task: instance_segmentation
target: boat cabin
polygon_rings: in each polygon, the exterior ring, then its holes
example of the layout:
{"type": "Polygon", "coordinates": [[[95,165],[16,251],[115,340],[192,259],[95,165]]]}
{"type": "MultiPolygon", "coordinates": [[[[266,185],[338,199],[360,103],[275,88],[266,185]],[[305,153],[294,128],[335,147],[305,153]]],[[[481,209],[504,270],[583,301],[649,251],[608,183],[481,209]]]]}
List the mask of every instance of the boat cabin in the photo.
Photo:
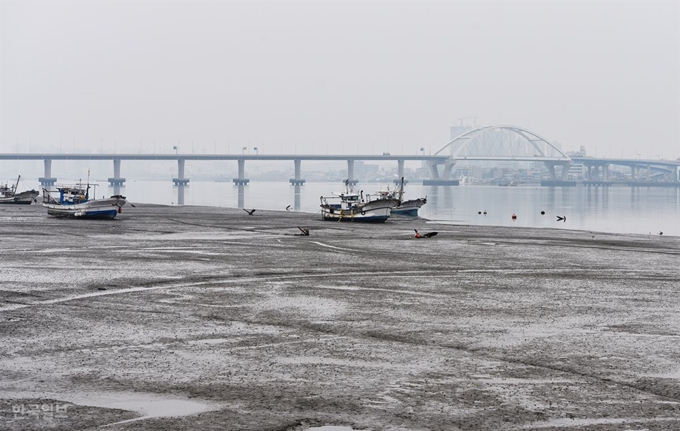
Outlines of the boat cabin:
{"type": "Polygon", "coordinates": [[[360,195],[353,193],[348,194],[340,194],[341,203],[336,205],[338,209],[350,209],[362,203],[361,202],[360,195]]]}
{"type": "Polygon", "coordinates": [[[89,197],[88,190],[89,192],[89,185],[87,188],[77,187],[59,187],[56,189],[60,192],[59,200],[59,204],[66,205],[70,205],[82,203],[88,201],[89,197]]]}
{"type": "Polygon", "coordinates": [[[8,187],[8,185],[4,184],[6,185],[0,185],[0,197],[13,197],[15,193],[13,188],[8,187]]]}

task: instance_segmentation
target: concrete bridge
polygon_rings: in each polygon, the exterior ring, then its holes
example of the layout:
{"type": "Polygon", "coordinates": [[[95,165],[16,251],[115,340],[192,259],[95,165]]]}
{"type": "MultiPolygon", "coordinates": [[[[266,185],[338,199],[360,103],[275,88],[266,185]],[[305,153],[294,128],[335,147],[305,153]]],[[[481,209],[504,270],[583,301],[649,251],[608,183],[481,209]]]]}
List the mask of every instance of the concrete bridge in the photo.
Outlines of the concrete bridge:
{"type": "Polygon", "coordinates": [[[178,185],[189,183],[190,179],[185,176],[185,165],[187,161],[238,161],[238,177],[233,179],[234,185],[248,185],[249,179],[245,177],[245,161],[293,161],[295,171],[294,178],[289,179],[292,185],[302,185],[305,181],[301,175],[301,161],[347,161],[347,177],[352,181],[356,182],[354,175],[354,164],[356,160],[367,161],[396,161],[399,177],[404,176],[404,161],[425,161],[431,164],[444,163],[447,157],[434,155],[307,155],[298,154],[278,155],[246,155],[224,154],[110,154],[64,153],[6,153],[0,155],[0,160],[44,160],[44,176],[39,178],[40,183],[44,186],[54,185],[58,179],[52,175],[52,160],[111,160],[113,164],[113,176],[108,179],[111,185],[123,185],[126,179],[121,176],[121,161],[126,160],[149,161],[172,160],[177,162],[177,177],[173,177],[173,182],[178,185]]]}
{"type": "Polygon", "coordinates": [[[613,165],[624,166],[630,168],[631,174],[631,182],[650,181],[656,176],[661,176],[666,182],[676,182],[680,181],[680,161],[635,159],[578,157],[573,156],[572,159],[574,163],[582,164],[586,169],[586,182],[610,184],[609,167],[613,165]]]}
{"type": "Polygon", "coordinates": [[[172,181],[178,185],[188,184],[190,179],[185,176],[185,165],[187,161],[236,161],[238,165],[238,176],[232,180],[237,185],[246,185],[250,181],[245,175],[245,161],[294,161],[294,177],[289,180],[292,185],[301,185],[305,182],[301,174],[302,161],[347,161],[347,178],[355,184],[354,161],[393,161],[397,163],[398,178],[404,177],[404,161],[424,161],[430,169],[430,179],[423,184],[440,185],[457,185],[459,181],[451,179],[452,170],[457,162],[466,161],[491,162],[536,162],[545,164],[551,179],[550,185],[567,185],[570,168],[576,163],[584,166],[587,170],[586,183],[609,185],[609,165],[620,165],[630,167],[633,182],[643,180],[649,182],[653,176],[660,174],[668,184],[680,182],[680,161],[577,157],[570,157],[545,139],[525,129],[513,126],[485,126],[464,133],[454,138],[432,155],[393,155],[385,153],[381,155],[335,155],[293,154],[267,155],[254,154],[142,154],[34,153],[10,153],[0,154],[0,160],[42,160],[44,164],[44,176],[38,179],[43,186],[53,185],[57,180],[52,174],[52,160],[111,160],[113,164],[113,176],[107,179],[112,186],[124,185],[126,179],[121,176],[121,164],[123,160],[140,160],[149,161],[172,160],[177,162],[177,175],[172,181]]]}

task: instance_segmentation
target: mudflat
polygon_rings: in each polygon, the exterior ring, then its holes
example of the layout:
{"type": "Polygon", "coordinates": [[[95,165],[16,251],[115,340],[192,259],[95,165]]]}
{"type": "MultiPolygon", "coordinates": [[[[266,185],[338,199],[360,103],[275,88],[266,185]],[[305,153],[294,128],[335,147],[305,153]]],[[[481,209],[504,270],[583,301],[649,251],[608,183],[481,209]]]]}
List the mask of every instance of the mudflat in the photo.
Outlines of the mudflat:
{"type": "Polygon", "coordinates": [[[241,209],[136,205],[112,221],[54,219],[39,205],[0,207],[0,429],[106,430],[303,430],[315,426],[334,425],[366,430],[504,430],[549,429],[615,430],[626,429],[668,430],[680,428],[680,238],[664,236],[618,235],[576,231],[443,225],[420,219],[392,219],[377,225],[320,221],[320,215],[259,210],[250,215],[241,209]],[[413,239],[414,230],[439,232],[436,237],[413,239]],[[298,227],[310,229],[304,237],[298,227]]]}

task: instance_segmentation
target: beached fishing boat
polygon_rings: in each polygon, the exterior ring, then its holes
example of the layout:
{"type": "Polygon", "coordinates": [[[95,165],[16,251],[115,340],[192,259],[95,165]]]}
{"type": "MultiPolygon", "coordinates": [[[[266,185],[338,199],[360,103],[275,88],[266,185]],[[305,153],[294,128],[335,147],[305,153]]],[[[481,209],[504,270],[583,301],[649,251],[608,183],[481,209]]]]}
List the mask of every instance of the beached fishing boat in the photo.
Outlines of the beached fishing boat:
{"type": "Polygon", "coordinates": [[[404,192],[404,179],[402,176],[398,190],[392,191],[388,190],[378,192],[378,199],[387,199],[396,200],[396,205],[392,208],[391,215],[418,216],[418,211],[427,201],[427,197],[408,200],[403,200],[404,192]]]}
{"type": "Polygon", "coordinates": [[[34,202],[40,193],[35,190],[24,191],[17,193],[19,183],[21,176],[19,176],[15,184],[10,186],[6,184],[0,186],[0,204],[24,204],[28,205],[34,202]]]}
{"type": "Polygon", "coordinates": [[[389,218],[392,208],[397,204],[396,200],[377,199],[373,200],[364,199],[363,192],[357,193],[350,185],[349,181],[345,179],[345,191],[329,197],[321,196],[321,212],[323,220],[332,221],[359,222],[384,222],[389,218]]]}
{"type": "Polygon", "coordinates": [[[74,186],[58,186],[56,192],[51,192],[43,188],[43,206],[47,208],[48,214],[57,217],[81,218],[90,219],[113,219],[118,214],[122,212],[122,208],[126,202],[126,198],[121,195],[114,195],[107,199],[90,199],[90,185],[78,184],[74,186]],[[50,193],[59,193],[58,199],[50,193]]]}

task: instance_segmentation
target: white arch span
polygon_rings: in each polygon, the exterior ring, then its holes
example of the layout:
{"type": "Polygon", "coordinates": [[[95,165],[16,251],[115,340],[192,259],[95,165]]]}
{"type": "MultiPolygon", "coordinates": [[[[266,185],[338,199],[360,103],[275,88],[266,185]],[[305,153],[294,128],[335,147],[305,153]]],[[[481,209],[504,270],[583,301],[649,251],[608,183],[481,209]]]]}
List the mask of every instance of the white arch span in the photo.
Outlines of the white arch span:
{"type": "Polygon", "coordinates": [[[433,155],[439,155],[448,149],[451,151],[450,157],[455,160],[468,159],[516,159],[571,162],[571,158],[555,146],[539,135],[528,130],[519,127],[507,126],[484,126],[464,133],[451,140],[433,155]]]}

